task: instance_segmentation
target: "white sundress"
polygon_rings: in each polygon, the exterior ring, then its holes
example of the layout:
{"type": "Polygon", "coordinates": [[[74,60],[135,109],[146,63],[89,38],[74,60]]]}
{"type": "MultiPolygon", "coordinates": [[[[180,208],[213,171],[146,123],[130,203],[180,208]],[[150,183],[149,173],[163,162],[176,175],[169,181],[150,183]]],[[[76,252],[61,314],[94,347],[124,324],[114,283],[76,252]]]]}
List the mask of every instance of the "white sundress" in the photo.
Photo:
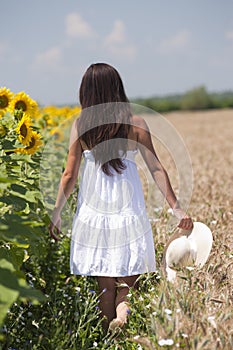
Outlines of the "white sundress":
{"type": "Polygon", "coordinates": [[[83,152],[84,162],[78,196],[77,210],[73,220],[70,257],[70,265],[71,273],[76,275],[117,277],[124,276],[129,276],[156,271],[154,242],[150,223],[146,211],[143,192],[135,160],[136,150],[128,150],[126,154],[122,159],[126,166],[121,174],[114,172],[113,176],[106,175],[102,170],[100,165],[95,163],[94,157],[91,150],[86,150],[83,152]]]}

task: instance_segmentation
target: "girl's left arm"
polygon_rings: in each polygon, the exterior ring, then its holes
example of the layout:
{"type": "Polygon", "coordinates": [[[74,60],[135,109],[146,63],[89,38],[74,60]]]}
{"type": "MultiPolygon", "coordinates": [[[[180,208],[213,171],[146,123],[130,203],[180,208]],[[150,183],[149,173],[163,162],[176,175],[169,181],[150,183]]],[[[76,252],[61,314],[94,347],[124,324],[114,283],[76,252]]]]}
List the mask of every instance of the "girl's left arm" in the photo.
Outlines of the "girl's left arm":
{"type": "Polygon", "coordinates": [[[60,214],[61,216],[61,211],[73,190],[76,183],[81,161],[82,153],[82,148],[78,137],[77,120],[75,120],[72,126],[71,131],[69,147],[67,162],[66,167],[62,175],[59,187],[56,201],[52,216],[51,225],[50,223],[49,230],[51,235],[54,239],[58,240],[57,234],[53,234],[55,229],[59,235],[61,222],[60,214]]]}
{"type": "Polygon", "coordinates": [[[154,180],[157,184],[160,190],[166,199],[168,203],[173,210],[174,215],[180,220],[178,227],[188,230],[193,227],[193,223],[191,218],[182,210],[171,185],[170,180],[166,171],[159,160],[154,148],[152,141],[150,132],[148,127],[143,118],[137,117],[134,122],[136,126],[134,128],[136,133],[138,137],[138,146],[145,161],[149,169],[154,180]]]}

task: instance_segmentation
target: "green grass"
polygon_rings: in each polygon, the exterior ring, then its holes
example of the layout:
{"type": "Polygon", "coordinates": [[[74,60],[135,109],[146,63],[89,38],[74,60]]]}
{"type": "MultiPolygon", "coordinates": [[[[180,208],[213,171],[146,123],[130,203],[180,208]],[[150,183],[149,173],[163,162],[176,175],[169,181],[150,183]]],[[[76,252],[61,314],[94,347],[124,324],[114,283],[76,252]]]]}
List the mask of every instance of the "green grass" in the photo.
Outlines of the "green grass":
{"type": "MultiPolygon", "coordinates": [[[[217,295],[215,282],[212,278],[218,274],[218,267],[208,263],[202,270],[190,271],[186,269],[179,272],[180,276],[176,284],[167,283],[160,271],[160,266],[163,248],[154,226],[155,239],[159,248],[157,252],[159,272],[141,276],[138,291],[130,290],[128,295],[131,306],[131,310],[127,324],[119,334],[110,334],[104,335],[101,325],[96,279],[92,277],[71,276],[69,272],[69,239],[65,238],[58,244],[47,238],[43,251],[43,255],[39,258],[31,257],[23,266],[29,283],[44,293],[46,297],[46,302],[36,305],[27,302],[23,303],[14,303],[7,316],[2,332],[2,348],[22,350],[29,349],[63,350],[74,349],[171,349],[175,348],[188,349],[230,349],[233,344],[232,334],[229,329],[232,318],[231,300],[217,295]],[[160,345],[164,343],[173,345],[160,345]]],[[[222,285],[228,281],[219,281],[219,289],[222,285]]],[[[161,225],[165,230],[166,217],[161,225]]]]}

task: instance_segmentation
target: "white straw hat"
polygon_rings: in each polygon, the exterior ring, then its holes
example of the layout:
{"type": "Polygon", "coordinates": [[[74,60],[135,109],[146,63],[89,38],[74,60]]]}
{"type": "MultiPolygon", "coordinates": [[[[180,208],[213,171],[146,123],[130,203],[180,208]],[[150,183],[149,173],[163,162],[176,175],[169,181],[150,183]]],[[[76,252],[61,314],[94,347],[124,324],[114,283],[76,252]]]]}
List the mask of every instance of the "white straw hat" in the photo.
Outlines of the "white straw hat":
{"type": "Polygon", "coordinates": [[[188,266],[195,266],[202,267],[208,259],[212,247],[213,237],[211,231],[208,226],[203,223],[199,222],[193,222],[193,229],[189,231],[185,230],[181,230],[173,234],[170,238],[166,246],[164,251],[163,262],[163,266],[165,271],[167,275],[167,280],[173,282],[176,277],[176,270],[172,268],[178,268],[188,266]]]}

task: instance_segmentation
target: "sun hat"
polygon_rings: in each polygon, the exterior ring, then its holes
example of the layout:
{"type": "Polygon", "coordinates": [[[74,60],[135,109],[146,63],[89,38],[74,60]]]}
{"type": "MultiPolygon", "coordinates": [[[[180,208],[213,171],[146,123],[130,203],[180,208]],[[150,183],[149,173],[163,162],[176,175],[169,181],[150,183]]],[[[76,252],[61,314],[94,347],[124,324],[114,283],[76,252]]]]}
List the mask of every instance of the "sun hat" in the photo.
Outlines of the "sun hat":
{"type": "Polygon", "coordinates": [[[194,222],[192,230],[180,230],[179,232],[175,232],[170,238],[165,248],[163,256],[163,267],[167,276],[167,281],[174,282],[176,278],[176,268],[181,268],[187,266],[193,266],[202,267],[208,259],[212,246],[213,238],[212,233],[208,226],[201,222],[194,222]]]}

